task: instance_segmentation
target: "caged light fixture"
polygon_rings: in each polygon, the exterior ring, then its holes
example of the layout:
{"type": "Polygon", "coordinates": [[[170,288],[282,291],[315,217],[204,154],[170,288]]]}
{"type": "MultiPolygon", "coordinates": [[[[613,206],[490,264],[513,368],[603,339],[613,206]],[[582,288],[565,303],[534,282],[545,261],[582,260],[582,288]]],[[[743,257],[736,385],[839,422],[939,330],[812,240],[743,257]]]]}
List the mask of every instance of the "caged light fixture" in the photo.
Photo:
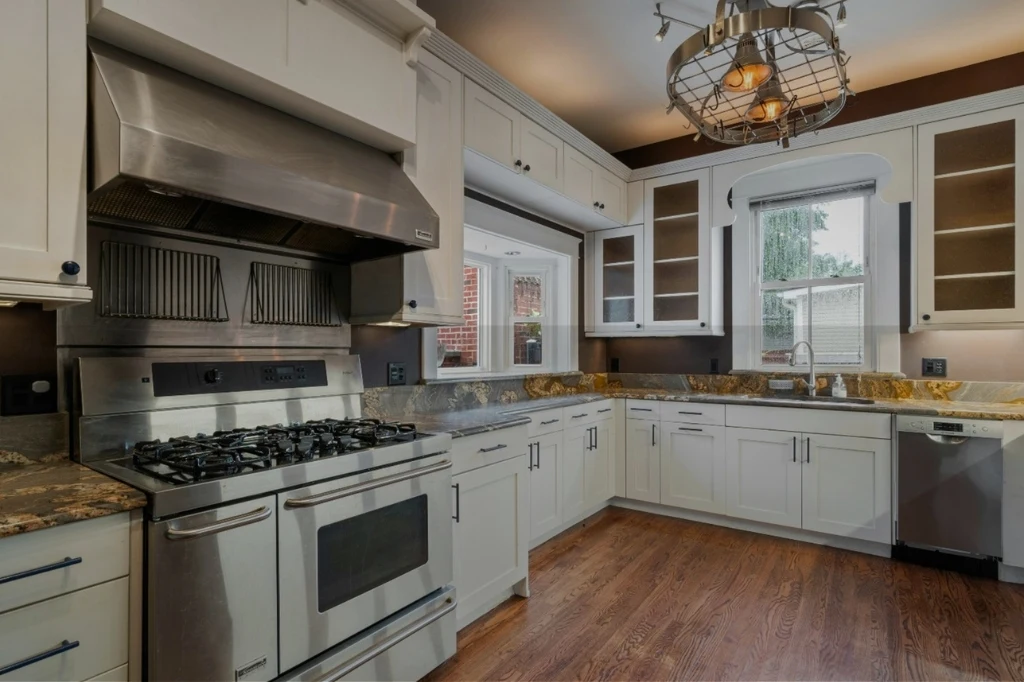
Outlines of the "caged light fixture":
{"type": "Polygon", "coordinates": [[[841,111],[851,94],[845,69],[850,58],[842,51],[836,31],[839,20],[846,22],[846,0],[839,1],[837,21],[817,0],[796,0],[791,6],[777,6],[766,0],[717,0],[715,22],[703,27],[663,14],[659,3],[655,15],[663,22],[655,39],[664,40],[671,21],[699,29],[675,49],[668,62],[666,78],[670,106],[667,111],[678,110],[697,128],[697,136],[736,146],[773,141],[789,146],[789,139],[821,128],[841,111]]]}

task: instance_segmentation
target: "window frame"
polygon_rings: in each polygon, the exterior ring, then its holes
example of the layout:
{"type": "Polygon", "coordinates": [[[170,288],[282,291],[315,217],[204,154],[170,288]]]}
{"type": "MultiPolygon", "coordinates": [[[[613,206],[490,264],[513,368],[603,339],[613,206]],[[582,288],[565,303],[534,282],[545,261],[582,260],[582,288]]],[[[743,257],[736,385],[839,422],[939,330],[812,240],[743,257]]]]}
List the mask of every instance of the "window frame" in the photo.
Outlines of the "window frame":
{"type": "Polygon", "coordinates": [[[493,311],[493,272],[496,268],[496,264],[466,255],[463,260],[463,267],[478,267],[477,334],[477,364],[472,366],[444,367],[437,367],[437,378],[444,378],[466,376],[474,376],[487,373],[492,371],[492,339],[491,335],[493,311]]]}
{"type": "Polygon", "coordinates": [[[763,360],[764,344],[764,295],[766,291],[780,291],[806,289],[808,293],[807,338],[813,348],[813,288],[818,287],[863,284],[863,352],[860,364],[829,364],[815,362],[815,370],[822,373],[875,371],[876,358],[875,353],[876,342],[873,319],[872,265],[870,255],[873,251],[872,206],[877,190],[866,187],[851,191],[843,198],[844,186],[804,191],[778,200],[769,198],[750,201],[750,222],[753,233],[753,252],[756,264],[752,298],[755,303],[751,310],[758,333],[753,336],[753,366],[760,372],[783,372],[809,368],[809,362],[798,362],[794,365],[765,364],[763,360]],[[764,243],[761,224],[761,214],[765,211],[800,206],[812,206],[816,203],[829,203],[825,199],[832,194],[833,200],[859,198],[863,205],[863,274],[858,276],[813,278],[813,230],[808,245],[808,279],[762,282],[764,263],[764,243]]]}
{"type": "Polygon", "coordinates": [[[552,322],[558,317],[554,309],[556,297],[551,295],[550,287],[554,279],[553,274],[554,269],[551,265],[533,264],[525,261],[521,264],[517,263],[505,266],[505,293],[503,302],[507,307],[506,320],[508,327],[504,335],[507,346],[504,365],[508,371],[529,371],[542,372],[549,371],[552,366],[551,358],[556,356],[557,341],[552,322]],[[541,281],[542,305],[543,315],[539,317],[518,316],[514,314],[514,293],[513,279],[518,276],[539,276],[541,281]],[[537,323],[541,325],[542,352],[542,362],[538,364],[521,364],[515,362],[515,323],[537,323]]]}

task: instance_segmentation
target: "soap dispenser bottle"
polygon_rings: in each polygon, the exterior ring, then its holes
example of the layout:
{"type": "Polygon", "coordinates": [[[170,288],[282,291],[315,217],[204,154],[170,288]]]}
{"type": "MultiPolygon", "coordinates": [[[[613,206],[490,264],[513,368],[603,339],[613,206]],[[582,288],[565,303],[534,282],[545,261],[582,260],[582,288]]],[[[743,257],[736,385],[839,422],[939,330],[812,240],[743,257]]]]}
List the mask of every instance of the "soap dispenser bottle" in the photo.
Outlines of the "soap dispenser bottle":
{"type": "Polygon", "coordinates": [[[847,397],[847,389],[841,375],[836,373],[832,387],[832,397],[841,398],[847,397]]]}

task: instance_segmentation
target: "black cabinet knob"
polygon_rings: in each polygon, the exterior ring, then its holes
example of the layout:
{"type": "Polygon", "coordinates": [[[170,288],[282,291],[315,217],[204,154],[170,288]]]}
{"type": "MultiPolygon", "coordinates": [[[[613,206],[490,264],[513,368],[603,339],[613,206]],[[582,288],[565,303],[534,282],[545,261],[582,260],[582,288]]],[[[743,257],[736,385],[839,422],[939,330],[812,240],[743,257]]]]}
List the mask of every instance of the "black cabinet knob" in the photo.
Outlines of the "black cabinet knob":
{"type": "Polygon", "coordinates": [[[526,172],[530,172],[531,170],[531,166],[528,164],[524,166],[524,171],[526,172]]]}
{"type": "Polygon", "coordinates": [[[520,160],[516,160],[514,164],[514,165],[516,168],[520,168],[523,166],[523,162],[520,160]]]}
{"type": "Polygon", "coordinates": [[[643,326],[639,323],[637,323],[636,326],[637,329],[639,329],[643,326]]]}
{"type": "Polygon", "coordinates": [[[923,320],[925,321],[929,321],[931,319],[931,315],[929,314],[924,314],[923,316],[923,320]]]}
{"type": "Polygon", "coordinates": [[[704,328],[706,327],[706,323],[701,322],[700,325],[700,327],[704,328]]]}
{"type": "Polygon", "coordinates": [[[417,308],[418,304],[416,300],[411,300],[408,302],[408,306],[413,309],[417,308]]]}
{"type": "Polygon", "coordinates": [[[61,269],[63,273],[70,276],[74,276],[79,274],[81,269],[80,265],[76,262],[72,261],[67,261],[62,264],[61,269]]]}
{"type": "Polygon", "coordinates": [[[601,203],[599,207],[602,210],[606,209],[605,208],[605,204],[601,203]]]}
{"type": "Polygon", "coordinates": [[[593,205],[595,209],[601,208],[600,207],[600,203],[595,201],[593,205]]]}
{"type": "Polygon", "coordinates": [[[211,384],[215,384],[220,383],[223,379],[223,374],[221,370],[217,369],[209,369],[204,374],[204,379],[206,383],[211,384]]]}

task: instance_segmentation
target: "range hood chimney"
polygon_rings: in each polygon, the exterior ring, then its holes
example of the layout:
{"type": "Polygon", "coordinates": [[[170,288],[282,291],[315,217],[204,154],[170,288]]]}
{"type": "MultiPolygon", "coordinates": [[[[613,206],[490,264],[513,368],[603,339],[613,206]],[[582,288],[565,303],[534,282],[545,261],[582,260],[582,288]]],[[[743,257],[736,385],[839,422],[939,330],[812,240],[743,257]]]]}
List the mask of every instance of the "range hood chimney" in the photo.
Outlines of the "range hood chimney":
{"type": "Polygon", "coordinates": [[[347,264],[438,246],[438,217],[394,159],[379,150],[101,42],[90,40],[90,171],[88,205],[90,219],[126,226],[170,228],[193,238],[219,237],[310,252],[347,264]]]}

